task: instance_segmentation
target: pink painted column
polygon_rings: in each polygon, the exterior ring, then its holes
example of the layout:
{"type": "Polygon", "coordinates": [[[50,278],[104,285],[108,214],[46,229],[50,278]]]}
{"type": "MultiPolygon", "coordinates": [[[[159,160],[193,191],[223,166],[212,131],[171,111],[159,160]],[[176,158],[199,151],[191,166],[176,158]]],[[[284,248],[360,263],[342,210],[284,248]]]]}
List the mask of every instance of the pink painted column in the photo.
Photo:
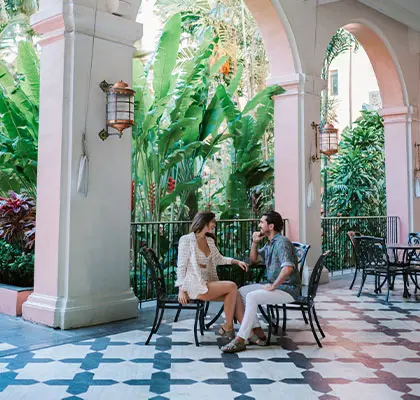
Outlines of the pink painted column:
{"type": "Polygon", "coordinates": [[[308,265],[313,266],[321,251],[320,198],[320,162],[312,162],[311,157],[315,151],[314,144],[314,134],[310,124],[314,121],[319,123],[319,107],[320,101],[319,94],[324,86],[324,81],[319,78],[302,74],[271,78],[268,83],[279,83],[287,92],[275,98],[275,209],[288,219],[287,236],[292,240],[311,244],[311,250],[308,255],[308,265]],[[308,187],[311,180],[315,189],[314,200],[312,204],[307,204],[308,187]]]}
{"type": "Polygon", "coordinates": [[[23,306],[23,317],[28,320],[54,327],[65,329],[136,317],[138,313],[138,302],[130,287],[130,192],[131,170],[131,130],[125,130],[122,138],[111,137],[103,142],[97,135],[105,126],[106,99],[98,84],[104,79],[111,83],[121,80],[131,83],[133,42],[141,37],[141,25],[122,17],[110,14],[101,6],[98,10],[84,5],[71,3],[71,7],[52,7],[46,2],[41,2],[41,11],[32,18],[32,26],[41,36],[41,65],[40,118],[38,166],[37,224],[34,291],[23,306]],[[88,192],[86,197],[79,194],[77,188],[83,132],[86,136],[89,161],[88,192]]]}
{"type": "Polygon", "coordinates": [[[420,208],[419,200],[415,198],[413,190],[415,161],[413,156],[414,144],[417,139],[418,142],[418,126],[419,122],[417,108],[409,107],[393,107],[381,109],[380,113],[384,119],[385,143],[386,183],[387,209],[387,216],[399,216],[399,241],[403,242],[407,241],[408,233],[411,231],[420,229],[420,208]]]}

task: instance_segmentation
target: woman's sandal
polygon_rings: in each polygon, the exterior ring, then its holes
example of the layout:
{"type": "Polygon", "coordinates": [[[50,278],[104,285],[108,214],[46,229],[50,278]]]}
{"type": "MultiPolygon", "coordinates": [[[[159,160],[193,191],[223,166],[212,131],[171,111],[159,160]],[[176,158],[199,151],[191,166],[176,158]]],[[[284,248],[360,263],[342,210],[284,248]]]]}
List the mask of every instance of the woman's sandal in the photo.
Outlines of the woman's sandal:
{"type": "Polygon", "coordinates": [[[230,339],[234,339],[235,337],[235,333],[234,329],[230,330],[224,330],[226,329],[222,326],[220,326],[218,330],[215,332],[217,336],[224,337],[230,339]]]}
{"type": "Polygon", "coordinates": [[[248,343],[251,345],[266,346],[267,346],[266,338],[260,338],[255,334],[253,334],[250,338],[249,336],[248,343]]]}

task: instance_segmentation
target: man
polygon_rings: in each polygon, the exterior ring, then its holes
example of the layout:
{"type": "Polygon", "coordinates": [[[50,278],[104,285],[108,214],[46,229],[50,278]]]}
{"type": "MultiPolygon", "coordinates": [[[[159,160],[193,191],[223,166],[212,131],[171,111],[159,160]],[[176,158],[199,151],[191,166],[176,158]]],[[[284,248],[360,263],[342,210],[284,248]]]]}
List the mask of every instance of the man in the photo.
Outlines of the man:
{"type": "Polygon", "coordinates": [[[268,284],[253,284],[242,287],[239,291],[240,294],[237,299],[235,317],[241,324],[238,334],[230,343],[222,347],[222,352],[231,353],[246,350],[246,339],[250,344],[265,345],[265,337],[257,316],[258,305],[273,304],[283,304],[293,302],[300,293],[301,285],[297,258],[293,245],[287,237],[280,235],[283,228],[283,221],[281,215],[274,211],[269,211],[262,216],[259,225],[260,232],[254,232],[252,238],[252,245],[250,253],[250,263],[257,263],[260,256],[266,265],[268,284]],[[259,243],[265,238],[269,241],[258,251],[259,243]]]}

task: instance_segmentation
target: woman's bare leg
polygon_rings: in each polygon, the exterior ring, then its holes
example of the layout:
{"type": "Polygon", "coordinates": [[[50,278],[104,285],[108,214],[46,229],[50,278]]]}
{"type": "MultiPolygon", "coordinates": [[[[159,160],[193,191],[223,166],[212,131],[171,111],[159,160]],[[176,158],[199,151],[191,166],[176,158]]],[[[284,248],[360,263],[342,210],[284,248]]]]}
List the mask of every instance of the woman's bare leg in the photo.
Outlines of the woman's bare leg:
{"type": "Polygon", "coordinates": [[[224,310],[226,318],[225,330],[233,330],[233,320],[235,309],[236,300],[238,291],[237,286],[234,282],[228,281],[213,281],[213,282],[207,282],[208,292],[198,296],[197,299],[205,301],[219,300],[219,299],[223,298],[224,306],[224,310]]]}
{"type": "Polygon", "coordinates": [[[237,295],[236,301],[235,316],[236,320],[240,323],[242,322],[244,315],[245,309],[240,292],[238,290],[237,295]]]}

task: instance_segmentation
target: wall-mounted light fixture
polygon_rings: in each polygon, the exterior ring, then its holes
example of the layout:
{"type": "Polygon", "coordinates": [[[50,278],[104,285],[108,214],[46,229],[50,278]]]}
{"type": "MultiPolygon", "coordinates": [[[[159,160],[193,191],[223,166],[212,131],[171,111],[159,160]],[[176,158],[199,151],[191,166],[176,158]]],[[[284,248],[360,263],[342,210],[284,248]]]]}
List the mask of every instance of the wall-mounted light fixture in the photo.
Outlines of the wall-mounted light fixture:
{"type": "Polygon", "coordinates": [[[109,84],[105,81],[101,81],[100,87],[106,94],[107,98],[106,109],[106,128],[99,132],[99,136],[103,141],[112,135],[117,135],[121,138],[123,131],[124,130],[134,125],[134,99],[135,91],[129,87],[127,83],[120,81],[114,84],[109,84]],[[108,128],[114,128],[117,132],[115,133],[110,133],[108,128]]]}
{"type": "Polygon", "coordinates": [[[312,155],[312,161],[314,162],[320,159],[320,152],[328,157],[338,152],[338,129],[334,128],[334,126],[330,124],[326,124],[323,128],[319,129],[319,124],[312,122],[311,126],[314,131],[315,141],[315,154],[312,155]]]}
{"type": "Polygon", "coordinates": [[[415,148],[415,152],[414,156],[415,160],[414,177],[414,186],[415,196],[420,199],[420,144],[416,142],[415,142],[414,146],[415,148]]]}

